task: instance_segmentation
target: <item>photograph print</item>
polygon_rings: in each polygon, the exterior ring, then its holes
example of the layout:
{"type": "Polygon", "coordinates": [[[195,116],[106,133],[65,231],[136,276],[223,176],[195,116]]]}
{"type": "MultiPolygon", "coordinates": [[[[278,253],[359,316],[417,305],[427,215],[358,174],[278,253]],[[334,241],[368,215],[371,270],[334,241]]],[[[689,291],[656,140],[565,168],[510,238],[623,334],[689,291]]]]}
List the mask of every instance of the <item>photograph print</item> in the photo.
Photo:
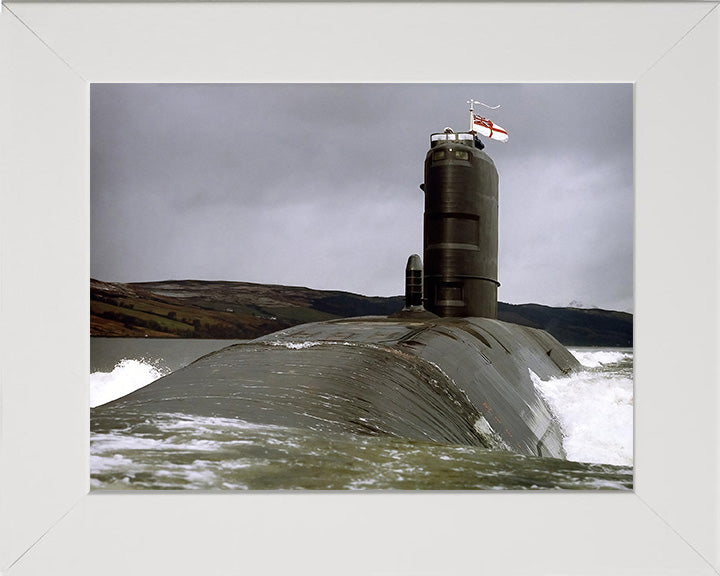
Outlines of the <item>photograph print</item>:
{"type": "Polygon", "coordinates": [[[633,84],[91,84],[90,476],[92,490],[633,490],[633,84]]]}

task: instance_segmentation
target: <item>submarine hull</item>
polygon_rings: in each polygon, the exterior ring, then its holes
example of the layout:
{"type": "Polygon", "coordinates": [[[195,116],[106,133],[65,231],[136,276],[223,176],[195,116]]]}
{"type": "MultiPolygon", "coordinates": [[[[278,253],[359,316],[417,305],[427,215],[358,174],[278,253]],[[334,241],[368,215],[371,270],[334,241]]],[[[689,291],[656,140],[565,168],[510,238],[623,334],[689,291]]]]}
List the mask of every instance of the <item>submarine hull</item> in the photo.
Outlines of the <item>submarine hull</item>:
{"type": "Polygon", "coordinates": [[[561,376],[580,367],[576,360],[560,343],[543,331],[485,318],[415,318],[410,314],[404,318],[366,317],[302,325],[217,351],[118,400],[92,409],[92,432],[101,433],[142,421],[150,414],[167,413],[232,418],[255,424],[310,429],[329,434],[340,433],[394,436],[414,440],[479,446],[538,456],[564,457],[560,426],[533,385],[530,370],[543,379],[561,376]]]}

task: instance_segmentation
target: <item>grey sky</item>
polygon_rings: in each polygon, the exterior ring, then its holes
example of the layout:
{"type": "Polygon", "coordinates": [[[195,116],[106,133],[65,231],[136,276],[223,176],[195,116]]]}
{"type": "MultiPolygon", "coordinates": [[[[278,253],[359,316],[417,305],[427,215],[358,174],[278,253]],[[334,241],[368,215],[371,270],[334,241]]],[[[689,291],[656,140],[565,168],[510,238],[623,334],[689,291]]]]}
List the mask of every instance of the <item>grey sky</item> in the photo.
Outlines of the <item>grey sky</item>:
{"type": "Polygon", "coordinates": [[[470,129],[466,100],[473,98],[503,107],[481,111],[511,134],[507,144],[486,140],[486,151],[494,160],[500,176],[499,300],[564,306],[573,301],[600,308],[633,311],[633,96],[631,84],[382,85],[299,84],[173,85],[92,84],[91,91],[91,275],[99,280],[124,282],[176,279],[234,280],[342,290],[369,295],[398,295],[404,292],[404,266],[410,253],[422,254],[423,195],[419,189],[430,134],[449,126],[459,132],[470,129]]]}

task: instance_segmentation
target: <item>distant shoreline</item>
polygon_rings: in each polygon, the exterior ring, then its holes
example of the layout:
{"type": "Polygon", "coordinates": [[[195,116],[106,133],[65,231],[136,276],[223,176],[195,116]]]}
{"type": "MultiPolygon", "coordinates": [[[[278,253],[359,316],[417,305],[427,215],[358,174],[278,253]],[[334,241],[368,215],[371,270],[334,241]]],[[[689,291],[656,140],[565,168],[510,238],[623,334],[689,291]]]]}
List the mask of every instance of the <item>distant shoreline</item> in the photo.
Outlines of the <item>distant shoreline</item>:
{"type": "MultiPolygon", "coordinates": [[[[230,339],[250,339],[299,324],[347,317],[377,315],[385,316],[400,310],[404,304],[404,296],[370,297],[339,291],[315,290],[307,288],[239,282],[186,280],[133,283],[111,283],[90,279],[90,304],[91,312],[90,335],[104,337],[230,339]]],[[[596,309],[558,308],[535,304],[510,304],[498,302],[498,320],[546,330],[566,346],[633,347],[633,315],[628,313],[596,309]]]]}

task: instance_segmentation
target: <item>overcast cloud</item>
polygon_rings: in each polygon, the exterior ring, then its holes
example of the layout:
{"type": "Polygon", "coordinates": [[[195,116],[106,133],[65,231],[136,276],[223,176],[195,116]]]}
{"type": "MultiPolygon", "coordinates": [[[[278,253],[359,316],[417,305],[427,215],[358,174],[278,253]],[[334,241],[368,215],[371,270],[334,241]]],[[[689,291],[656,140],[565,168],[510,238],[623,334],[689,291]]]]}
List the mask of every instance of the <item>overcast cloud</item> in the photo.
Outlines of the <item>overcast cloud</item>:
{"type": "Polygon", "coordinates": [[[166,85],[94,84],[91,88],[91,275],[100,280],[126,282],[177,279],[231,280],[303,286],[385,296],[404,294],[404,268],[409,254],[422,254],[423,193],[419,190],[430,134],[449,126],[459,132],[470,129],[466,102],[470,97],[503,107],[481,111],[511,134],[507,144],[486,140],[486,149],[499,171],[499,299],[505,302],[565,306],[572,302],[608,309],[633,311],[633,97],[631,84],[359,85],[166,85]]]}

